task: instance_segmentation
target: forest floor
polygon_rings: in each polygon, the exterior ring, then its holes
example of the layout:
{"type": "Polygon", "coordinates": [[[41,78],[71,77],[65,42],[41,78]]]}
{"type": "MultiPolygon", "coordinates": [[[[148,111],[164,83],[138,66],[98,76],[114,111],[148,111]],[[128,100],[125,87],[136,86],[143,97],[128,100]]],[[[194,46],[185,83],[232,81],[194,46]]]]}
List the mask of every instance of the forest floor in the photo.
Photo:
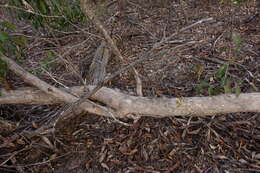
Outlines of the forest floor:
{"type": "MultiPolygon", "coordinates": [[[[260,172],[260,113],[236,113],[203,117],[179,117],[161,118],[143,117],[136,122],[128,120],[122,120],[132,125],[128,127],[109,118],[88,114],[81,115],[74,119],[67,122],[54,133],[28,138],[21,136],[7,145],[3,145],[7,140],[25,130],[37,129],[43,121],[59,110],[63,106],[37,105],[0,105],[0,120],[8,121],[16,127],[11,130],[0,130],[0,172],[51,172],[60,173],[65,172],[74,173],[89,172],[97,173],[101,172],[136,173],[204,172],[202,173],[219,172],[233,173],[238,172],[260,172]]],[[[169,49],[186,42],[194,41],[196,43],[166,54],[152,57],[136,66],[141,77],[144,97],[183,97],[216,95],[230,92],[237,93],[259,92],[260,86],[260,18],[259,10],[256,6],[256,1],[247,1],[241,5],[204,1],[171,1],[129,0],[125,16],[117,17],[118,9],[115,4],[109,7],[110,11],[100,15],[102,21],[111,33],[124,57],[127,57],[127,62],[121,63],[112,58],[107,67],[107,73],[112,73],[146,52],[164,37],[172,34],[183,28],[203,19],[212,17],[214,19],[178,34],[157,51],[169,49]]],[[[29,42],[24,51],[25,60],[20,64],[27,70],[34,73],[43,80],[56,86],[60,86],[52,78],[67,86],[81,85],[96,49],[100,45],[102,36],[89,20],[83,25],[77,25],[72,32],[61,32],[45,33],[45,31],[36,31],[26,22],[20,22],[20,33],[29,37],[29,42]],[[51,51],[58,55],[62,55],[66,62],[55,59],[48,60],[51,51]],[[82,32],[83,27],[87,32],[82,32]]],[[[129,94],[135,94],[135,77],[129,72],[125,72],[108,83],[105,87],[116,88],[129,94]]],[[[8,77],[9,82],[15,87],[27,86],[20,78],[9,72],[8,77]]]]}

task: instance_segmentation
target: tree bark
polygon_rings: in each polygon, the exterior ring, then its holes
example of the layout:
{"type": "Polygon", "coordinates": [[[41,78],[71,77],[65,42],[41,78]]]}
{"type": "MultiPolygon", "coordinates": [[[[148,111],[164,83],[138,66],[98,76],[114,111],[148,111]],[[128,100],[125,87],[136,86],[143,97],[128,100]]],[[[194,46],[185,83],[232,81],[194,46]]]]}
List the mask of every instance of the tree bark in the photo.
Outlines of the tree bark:
{"type": "MultiPolygon", "coordinates": [[[[157,118],[178,116],[197,116],[202,117],[219,114],[241,112],[260,112],[260,93],[254,93],[240,94],[238,97],[234,94],[205,97],[170,98],[150,98],[128,95],[114,89],[103,87],[90,98],[104,104],[111,110],[115,110],[115,117],[124,118],[128,118],[135,114],[146,116],[152,116],[157,118]]],[[[36,89],[30,88],[21,89],[9,91],[1,90],[0,104],[63,104],[65,102],[36,89]]],[[[79,95],[84,95],[84,86],[70,87],[69,92],[79,95]]],[[[92,90],[95,86],[88,85],[86,89],[92,90]]],[[[94,113],[101,115],[97,112],[94,113]]]]}

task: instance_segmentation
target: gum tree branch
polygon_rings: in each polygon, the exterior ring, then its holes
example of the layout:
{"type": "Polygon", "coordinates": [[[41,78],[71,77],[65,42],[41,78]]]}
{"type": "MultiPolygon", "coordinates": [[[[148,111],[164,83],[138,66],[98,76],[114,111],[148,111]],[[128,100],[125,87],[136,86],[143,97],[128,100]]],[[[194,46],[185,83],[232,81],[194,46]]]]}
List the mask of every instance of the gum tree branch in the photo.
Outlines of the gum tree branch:
{"type": "MultiPolygon", "coordinates": [[[[202,117],[219,114],[241,112],[260,112],[260,93],[244,93],[237,96],[234,94],[205,97],[170,98],[148,98],[144,97],[127,95],[117,90],[104,87],[92,95],[90,99],[95,100],[102,103],[116,111],[115,116],[119,118],[129,118],[128,115],[138,114],[144,116],[150,116],[160,118],[164,117],[183,116],[198,116],[202,117]]],[[[31,88],[25,88],[21,89],[15,90],[9,92],[2,90],[0,98],[0,104],[63,104],[64,102],[39,90],[31,88]]],[[[80,95],[84,95],[84,87],[90,90],[95,89],[95,86],[88,85],[90,86],[84,86],[72,87],[67,91],[80,95]]],[[[96,114],[101,115],[97,111],[96,114]]]]}

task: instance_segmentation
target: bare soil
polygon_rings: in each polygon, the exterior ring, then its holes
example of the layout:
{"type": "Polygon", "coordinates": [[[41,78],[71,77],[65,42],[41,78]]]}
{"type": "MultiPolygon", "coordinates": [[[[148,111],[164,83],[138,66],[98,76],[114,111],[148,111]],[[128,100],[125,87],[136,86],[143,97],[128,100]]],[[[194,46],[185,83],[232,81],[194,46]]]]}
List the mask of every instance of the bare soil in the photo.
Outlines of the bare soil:
{"type": "MultiPolygon", "coordinates": [[[[54,133],[28,138],[19,134],[25,131],[31,131],[38,128],[60,109],[63,105],[0,105],[0,121],[4,120],[10,123],[10,130],[0,128],[0,172],[36,172],[47,173],[51,172],[60,173],[66,172],[73,173],[94,172],[142,173],[199,172],[207,173],[214,172],[260,172],[260,113],[241,113],[209,116],[205,118],[189,117],[181,117],[157,119],[145,116],[136,122],[128,120],[121,120],[132,124],[128,127],[116,122],[112,119],[89,114],[83,114],[59,127],[54,133]],[[20,136],[14,142],[10,139],[16,135],[20,136]]],[[[197,40],[196,44],[158,56],[154,56],[136,66],[142,78],[144,97],[180,97],[209,95],[207,88],[198,93],[196,88],[205,79],[209,79],[211,86],[223,89],[220,85],[221,81],[211,76],[225,64],[229,64],[228,74],[231,88],[239,84],[242,92],[257,92],[260,87],[260,23],[259,10],[255,1],[247,1],[239,5],[207,0],[199,1],[173,1],[129,0],[124,17],[117,14],[119,9],[115,3],[108,7],[108,12],[101,13],[100,17],[116,42],[127,62],[119,62],[112,58],[107,69],[108,73],[114,72],[124,65],[128,64],[145,53],[164,37],[176,32],[185,27],[205,18],[213,17],[213,21],[205,23],[179,34],[161,47],[155,53],[172,48],[186,42],[197,40]],[[235,37],[243,40],[238,44],[234,39],[235,37]]],[[[26,22],[20,22],[19,33],[28,36],[30,43],[25,49],[25,59],[21,64],[25,69],[34,72],[42,79],[56,86],[61,86],[53,78],[67,86],[82,85],[82,81],[88,72],[88,68],[95,52],[101,41],[102,36],[89,20],[84,26],[77,25],[73,32],[64,33],[60,32],[46,33],[42,31],[36,31],[26,22]],[[45,72],[40,66],[50,50],[55,51],[58,55],[62,55],[66,62],[57,58],[45,72]],[[82,28],[90,34],[83,33],[82,28]]],[[[125,72],[110,82],[107,87],[116,88],[131,94],[135,94],[135,78],[130,72],[125,72]]],[[[26,86],[21,79],[10,72],[7,80],[16,87],[26,86]]]]}

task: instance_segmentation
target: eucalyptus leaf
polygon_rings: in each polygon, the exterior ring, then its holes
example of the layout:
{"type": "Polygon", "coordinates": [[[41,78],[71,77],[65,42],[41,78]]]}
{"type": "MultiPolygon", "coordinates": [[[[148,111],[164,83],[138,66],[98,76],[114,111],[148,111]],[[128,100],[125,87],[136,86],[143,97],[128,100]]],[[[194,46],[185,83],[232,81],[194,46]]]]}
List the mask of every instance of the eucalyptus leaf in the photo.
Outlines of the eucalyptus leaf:
{"type": "Polygon", "coordinates": [[[7,28],[11,30],[16,30],[16,26],[13,24],[7,21],[2,21],[4,22],[0,22],[0,25],[7,28]]]}
{"type": "Polygon", "coordinates": [[[235,89],[235,93],[237,97],[241,94],[241,89],[238,85],[235,89]]]}
{"type": "Polygon", "coordinates": [[[208,94],[211,96],[214,95],[214,87],[213,86],[209,86],[208,90],[208,94]]]}
{"type": "Polygon", "coordinates": [[[19,36],[21,37],[16,37],[13,39],[15,43],[16,44],[20,46],[26,46],[27,44],[27,38],[23,36],[19,36]]]}
{"type": "Polygon", "coordinates": [[[232,92],[232,91],[231,87],[227,84],[223,86],[225,94],[231,94],[232,92]]]}
{"type": "Polygon", "coordinates": [[[10,40],[10,39],[9,35],[5,32],[4,31],[0,31],[0,41],[4,43],[5,42],[10,40]]]}
{"type": "Polygon", "coordinates": [[[44,0],[38,0],[39,7],[41,12],[44,14],[45,14],[48,12],[47,8],[48,10],[48,6],[44,0]]]}
{"type": "Polygon", "coordinates": [[[7,70],[7,65],[4,61],[0,60],[0,78],[5,78],[7,70]]]}
{"type": "Polygon", "coordinates": [[[222,78],[226,73],[228,68],[228,65],[226,64],[222,66],[221,66],[219,70],[213,74],[215,75],[214,76],[218,78],[222,78]]]}

